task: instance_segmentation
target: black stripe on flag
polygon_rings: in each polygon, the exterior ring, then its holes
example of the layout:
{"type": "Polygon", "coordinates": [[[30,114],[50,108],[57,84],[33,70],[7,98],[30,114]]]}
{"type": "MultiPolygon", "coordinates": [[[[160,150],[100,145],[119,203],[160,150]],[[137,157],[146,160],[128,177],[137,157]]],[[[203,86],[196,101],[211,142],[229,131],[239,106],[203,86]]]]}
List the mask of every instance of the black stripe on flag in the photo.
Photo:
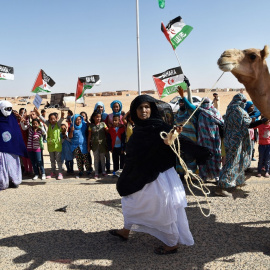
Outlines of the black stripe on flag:
{"type": "Polygon", "coordinates": [[[41,69],[42,73],[42,79],[51,87],[55,85],[55,81],[50,77],[41,69]]]}
{"type": "Polygon", "coordinates": [[[172,68],[165,71],[161,73],[154,75],[153,76],[162,80],[163,80],[170,77],[178,75],[183,74],[181,67],[175,67],[177,68],[172,68]]]}
{"type": "Polygon", "coordinates": [[[166,29],[170,29],[172,25],[176,23],[181,21],[182,17],[181,19],[181,16],[179,16],[174,19],[170,21],[169,22],[166,27],[166,29]]]}
{"type": "Polygon", "coordinates": [[[79,77],[80,82],[83,83],[95,83],[99,81],[100,80],[100,76],[98,75],[89,75],[91,76],[79,77]]]}
{"type": "Polygon", "coordinates": [[[7,66],[3,65],[0,65],[0,71],[1,73],[5,73],[14,74],[14,68],[12,67],[7,66]]]}

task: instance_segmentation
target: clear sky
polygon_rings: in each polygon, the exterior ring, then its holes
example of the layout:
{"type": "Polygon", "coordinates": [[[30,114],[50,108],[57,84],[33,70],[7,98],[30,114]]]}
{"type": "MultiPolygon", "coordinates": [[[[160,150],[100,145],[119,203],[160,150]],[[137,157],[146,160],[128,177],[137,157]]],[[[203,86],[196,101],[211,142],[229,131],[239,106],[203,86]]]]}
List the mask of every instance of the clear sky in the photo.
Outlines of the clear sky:
{"type": "MultiPolygon", "coordinates": [[[[137,90],[136,4],[136,0],[45,0],[0,0],[1,38],[0,64],[14,67],[15,81],[0,81],[0,96],[29,95],[38,72],[42,68],[56,83],[51,91],[57,93],[75,91],[78,77],[96,74],[101,77],[101,85],[93,88],[94,91],[137,90]]],[[[161,20],[166,25],[170,20],[180,15],[185,23],[194,27],[193,31],[176,50],[181,62],[182,70],[191,82],[191,88],[210,88],[221,74],[216,63],[219,57],[224,50],[232,48],[242,49],[251,48],[262,48],[265,44],[270,45],[270,4],[269,0],[246,1],[234,0],[221,1],[215,0],[166,0],[165,9],[159,9],[157,0],[139,0],[142,90],[156,89],[151,76],[178,65],[174,52],[160,29],[161,20]]],[[[236,88],[243,86],[229,73],[225,73],[216,87],[227,87],[236,88]]]]}

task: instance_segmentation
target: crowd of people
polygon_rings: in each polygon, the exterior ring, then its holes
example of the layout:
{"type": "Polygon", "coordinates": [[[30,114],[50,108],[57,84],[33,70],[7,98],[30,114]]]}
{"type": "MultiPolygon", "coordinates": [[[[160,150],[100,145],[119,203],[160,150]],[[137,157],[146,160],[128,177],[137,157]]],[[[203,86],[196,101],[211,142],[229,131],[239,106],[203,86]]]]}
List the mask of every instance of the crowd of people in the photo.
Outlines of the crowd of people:
{"type": "MultiPolygon", "coordinates": [[[[130,112],[122,112],[122,101],[114,100],[110,106],[113,112],[107,113],[104,105],[101,101],[96,103],[89,119],[86,111],[73,115],[72,111],[68,109],[67,116],[63,110],[59,119],[58,112],[50,113],[46,120],[46,109],[39,111],[36,107],[28,114],[25,108],[21,108],[18,112],[12,111],[17,121],[27,153],[19,156],[23,175],[30,176],[35,180],[39,177],[43,180],[52,178],[63,179],[63,164],[65,164],[67,177],[81,177],[85,174],[90,177],[93,173],[95,179],[99,179],[100,174],[104,177],[111,173],[110,166],[113,162],[113,176],[119,169],[123,169],[125,162],[126,144],[133,132],[134,123],[130,112]],[[51,164],[49,173],[45,174],[43,152],[45,143],[47,146],[51,164]],[[76,159],[78,173],[74,176],[74,159],[76,159]]],[[[179,126],[185,124],[181,134],[199,146],[203,146],[211,151],[212,157],[201,164],[199,159],[192,159],[190,153],[182,155],[189,169],[200,176],[203,182],[214,181],[217,185],[216,195],[231,196],[229,189],[244,183],[245,177],[244,173],[250,166],[251,160],[255,160],[254,155],[255,149],[254,144],[259,140],[259,148],[258,177],[262,177],[262,170],[265,177],[269,177],[269,167],[270,153],[268,149],[270,133],[269,121],[263,117],[251,101],[247,101],[242,93],[235,95],[232,101],[228,106],[226,114],[222,117],[219,111],[220,101],[217,93],[213,94],[214,99],[205,98],[198,110],[184,95],[184,91],[179,87],[179,110],[174,116],[174,125],[179,126]],[[189,117],[196,110],[195,114],[190,118],[189,117]]],[[[184,176],[184,170],[177,161],[175,167],[180,176],[184,176]]],[[[0,188],[4,190],[6,186],[1,184],[0,188]]],[[[2,106],[9,101],[1,101],[2,106]]],[[[1,112],[1,116],[5,121],[4,116],[1,112]]],[[[9,103],[8,108],[13,106],[9,103]]]]}
{"type": "MultiPolygon", "coordinates": [[[[21,183],[22,173],[28,176],[33,175],[33,180],[51,178],[63,179],[63,164],[65,164],[68,177],[74,177],[74,157],[76,160],[78,171],[77,177],[82,177],[85,172],[89,176],[93,173],[95,180],[99,179],[100,173],[104,178],[110,172],[111,156],[113,165],[112,175],[116,175],[118,169],[124,169],[117,181],[117,190],[122,199],[124,222],[123,228],[109,231],[111,235],[126,241],[131,230],[149,233],[162,241],[164,245],[156,248],[155,253],[160,255],[176,253],[179,244],[194,245],[185,211],[186,203],[185,191],[181,181],[185,172],[177,161],[174,153],[169,146],[169,140],[163,140],[160,135],[161,131],[170,132],[173,126],[163,117],[164,113],[161,102],[148,95],[141,95],[133,100],[127,113],[122,112],[122,101],[116,100],[111,103],[112,112],[107,115],[103,102],[97,102],[89,120],[87,113],[74,114],[69,110],[66,117],[63,110],[59,119],[58,112],[50,113],[46,120],[46,111],[35,108],[29,113],[23,107],[17,112],[12,109],[12,103],[0,100],[0,191],[10,187],[16,187],[21,183]],[[43,155],[44,144],[47,144],[51,164],[49,174],[45,174],[43,155]]],[[[230,197],[234,188],[245,184],[245,173],[254,159],[255,141],[259,140],[259,156],[257,177],[261,177],[264,169],[264,177],[269,177],[270,151],[270,121],[263,117],[251,101],[247,102],[245,96],[241,93],[236,94],[228,106],[225,116],[219,115],[219,95],[215,92],[213,102],[208,98],[203,99],[199,107],[194,106],[185,96],[183,89],[179,86],[178,91],[181,97],[179,101],[179,110],[174,116],[170,115],[169,119],[174,119],[174,129],[179,135],[182,156],[188,169],[198,174],[204,182],[210,181],[217,185],[215,195],[230,197]]]]}

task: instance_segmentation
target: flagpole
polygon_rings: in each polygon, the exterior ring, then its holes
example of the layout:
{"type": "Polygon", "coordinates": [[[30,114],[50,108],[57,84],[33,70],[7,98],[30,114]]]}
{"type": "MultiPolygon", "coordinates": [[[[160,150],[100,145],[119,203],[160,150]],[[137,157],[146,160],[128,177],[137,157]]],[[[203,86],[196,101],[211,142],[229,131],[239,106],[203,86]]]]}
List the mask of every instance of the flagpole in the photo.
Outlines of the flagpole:
{"type": "MultiPolygon", "coordinates": [[[[189,102],[193,104],[192,99],[192,94],[190,89],[188,85],[187,89],[188,97],[189,102]]],[[[180,67],[181,67],[180,61],[175,49],[174,48],[174,52],[180,67]]]]}
{"type": "MultiPolygon", "coordinates": [[[[26,101],[26,104],[24,108],[22,116],[23,115],[24,115],[26,108],[28,102],[30,98],[30,97],[29,95],[26,101]]],[[[38,76],[40,72],[41,71],[39,71],[33,84],[31,92],[32,92],[34,85],[36,82],[38,76]]]]}
{"type": "Polygon", "coordinates": [[[141,95],[141,80],[140,63],[140,49],[139,32],[139,0],[136,0],[136,17],[137,33],[137,62],[138,78],[138,95],[141,95]]]}

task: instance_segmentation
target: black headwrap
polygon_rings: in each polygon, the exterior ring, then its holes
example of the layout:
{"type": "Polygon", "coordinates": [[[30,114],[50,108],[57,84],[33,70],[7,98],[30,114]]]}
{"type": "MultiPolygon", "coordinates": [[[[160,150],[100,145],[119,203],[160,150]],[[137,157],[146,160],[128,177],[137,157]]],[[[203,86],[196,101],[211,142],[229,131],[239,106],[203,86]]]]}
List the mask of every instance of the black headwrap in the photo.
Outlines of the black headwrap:
{"type": "MultiPolygon", "coordinates": [[[[176,156],[169,146],[164,143],[160,136],[161,131],[169,132],[172,127],[163,121],[160,115],[156,105],[157,100],[150,96],[146,95],[142,95],[135,98],[131,103],[130,110],[131,117],[135,124],[135,128],[133,129],[133,133],[128,142],[126,148],[126,156],[124,169],[117,183],[117,189],[121,197],[122,196],[126,196],[142,189],[146,184],[155,180],[158,176],[160,172],[164,172],[170,168],[175,166],[176,160],[176,156]],[[137,117],[137,108],[144,102],[149,102],[151,107],[151,114],[149,119],[142,120],[137,117]]],[[[191,151],[195,153],[201,152],[196,149],[192,149],[192,147],[199,147],[192,142],[187,141],[181,137],[180,139],[181,143],[181,150],[186,151],[191,151]]],[[[203,158],[206,160],[205,150],[203,158]]]]}

